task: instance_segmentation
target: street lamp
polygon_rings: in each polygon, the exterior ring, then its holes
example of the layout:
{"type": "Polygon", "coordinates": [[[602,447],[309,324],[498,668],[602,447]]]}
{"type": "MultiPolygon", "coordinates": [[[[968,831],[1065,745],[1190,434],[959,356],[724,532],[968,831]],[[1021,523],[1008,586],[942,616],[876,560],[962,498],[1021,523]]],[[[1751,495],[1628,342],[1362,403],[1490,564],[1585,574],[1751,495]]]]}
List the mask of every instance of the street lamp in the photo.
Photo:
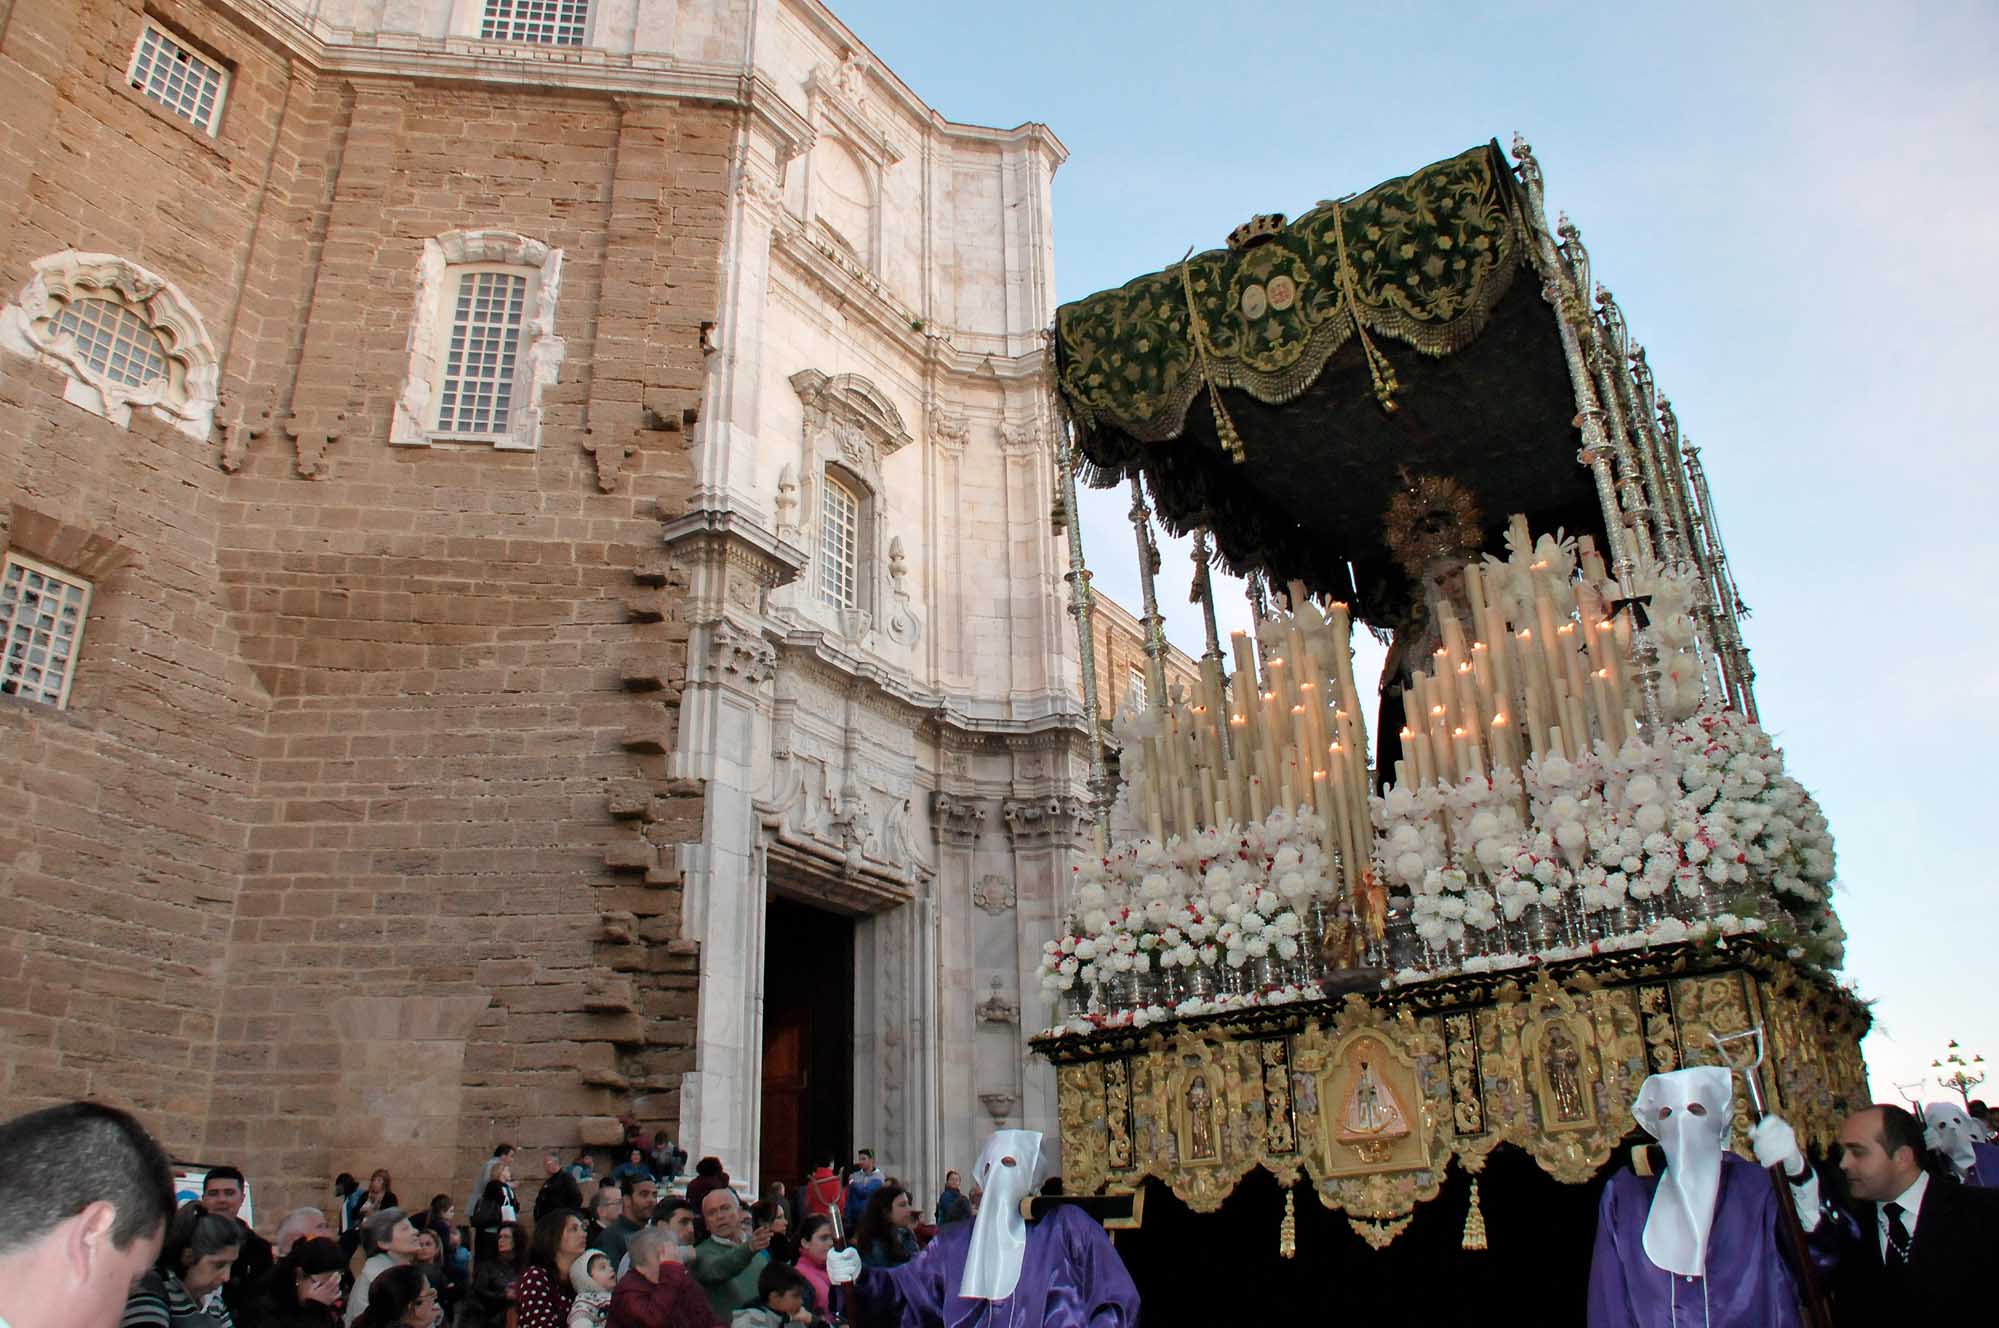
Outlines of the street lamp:
{"type": "Polygon", "coordinates": [[[1946,1056],[1932,1061],[1932,1067],[1941,1071],[1936,1079],[1938,1086],[1958,1092],[1968,1110],[1970,1090],[1984,1083],[1987,1077],[1982,1056],[1975,1054],[1967,1061],[1963,1055],[1957,1041],[1953,1039],[1947,1045],[1946,1056]]]}

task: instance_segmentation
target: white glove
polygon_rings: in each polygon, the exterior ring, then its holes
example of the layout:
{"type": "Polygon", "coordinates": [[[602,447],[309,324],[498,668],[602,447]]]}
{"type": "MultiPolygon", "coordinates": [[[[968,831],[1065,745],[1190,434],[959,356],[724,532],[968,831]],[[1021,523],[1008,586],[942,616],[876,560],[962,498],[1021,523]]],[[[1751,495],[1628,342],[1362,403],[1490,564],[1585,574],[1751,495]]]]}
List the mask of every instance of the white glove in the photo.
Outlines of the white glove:
{"type": "Polygon", "coordinates": [[[1750,1130],[1750,1140],[1757,1162],[1764,1167],[1781,1166],[1802,1228],[1807,1232],[1815,1230],[1821,1218],[1821,1208],[1817,1175],[1803,1156],[1792,1127],[1779,1117],[1770,1114],[1750,1130]]]}
{"type": "Polygon", "coordinates": [[[826,1256],[825,1265],[829,1284],[840,1285],[854,1282],[863,1268],[863,1262],[858,1250],[848,1249],[829,1251],[826,1256]]]}
{"type": "Polygon", "coordinates": [[[1798,1175],[1805,1170],[1805,1163],[1793,1128],[1779,1116],[1767,1115],[1750,1130],[1750,1140],[1757,1163],[1766,1168],[1781,1165],[1787,1177],[1798,1175]]]}

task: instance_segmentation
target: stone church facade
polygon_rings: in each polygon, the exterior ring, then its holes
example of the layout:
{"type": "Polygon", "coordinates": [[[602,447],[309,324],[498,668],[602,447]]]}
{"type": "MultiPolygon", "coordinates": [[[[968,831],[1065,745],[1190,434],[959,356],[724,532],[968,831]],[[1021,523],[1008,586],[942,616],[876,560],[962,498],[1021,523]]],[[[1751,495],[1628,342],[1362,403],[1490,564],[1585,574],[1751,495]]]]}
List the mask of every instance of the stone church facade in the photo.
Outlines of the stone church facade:
{"type": "Polygon", "coordinates": [[[1065,151],[1047,129],[960,126],[925,106],[816,0],[557,0],[90,0],[0,6],[0,619],[0,1111],[86,1094],[139,1108],[183,1159],[241,1164],[272,1206],[321,1194],[334,1171],[390,1166],[404,1196],[457,1189],[497,1137],[540,1149],[609,1142],[621,1111],[724,1160],[740,1181],[792,1165],[760,1153],[873,1143],[890,1169],[930,1189],[997,1123],[1053,1126],[1052,1075],[1021,1055],[1022,1024],[1043,1014],[1033,973],[1085,815],[1088,740],[1051,500],[1056,488],[1043,330],[1053,313],[1048,184],[1065,151]]]}

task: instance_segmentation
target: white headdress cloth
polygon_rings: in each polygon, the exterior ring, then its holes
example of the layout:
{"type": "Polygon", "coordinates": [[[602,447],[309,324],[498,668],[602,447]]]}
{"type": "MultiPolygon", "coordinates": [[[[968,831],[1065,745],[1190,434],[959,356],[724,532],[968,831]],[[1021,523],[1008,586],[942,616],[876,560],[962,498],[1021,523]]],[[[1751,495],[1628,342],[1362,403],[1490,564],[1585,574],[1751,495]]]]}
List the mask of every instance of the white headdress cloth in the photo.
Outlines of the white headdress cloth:
{"type": "Polygon", "coordinates": [[[1924,1114],[1930,1146],[1948,1157],[1959,1172],[1968,1171],[1977,1161],[1973,1144],[1979,1140],[1974,1123],[1962,1106],[1945,1102],[1932,1102],[1925,1107],[1924,1114]]]}
{"type": "Polygon", "coordinates": [[[1643,1232],[1642,1245],[1651,1262],[1666,1271],[1685,1276],[1704,1276],[1706,1244],[1713,1223],[1726,1140],[1732,1127],[1732,1072],[1720,1066],[1703,1066],[1653,1075],[1644,1082],[1632,1109],[1637,1122],[1663,1146],[1668,1165],[1656,1189],[1643,1232]],[[1704,1116],[1687,1109],[1693,1102],[1704,1106],[1704,1116]]]}
{"type": "Polygon", "coordinates": [[[1041,1160],[1042,1133],[1028,1130],[999,1130],[990,1137],[974,1169],[974,1178],[983,1191],[979,1212],[975,1218],[960,1288],[961,1297],[1001,1301],[1011,1295],[1019,1281],[1026,1245],[1027,1226],[1020,1212],[1020,1200],[1035,1193],[1043,1179],[1041,1160]],[[1002,1158],[1013,1158],[1014,1166],[1002,1166],[1002,1158]]]}

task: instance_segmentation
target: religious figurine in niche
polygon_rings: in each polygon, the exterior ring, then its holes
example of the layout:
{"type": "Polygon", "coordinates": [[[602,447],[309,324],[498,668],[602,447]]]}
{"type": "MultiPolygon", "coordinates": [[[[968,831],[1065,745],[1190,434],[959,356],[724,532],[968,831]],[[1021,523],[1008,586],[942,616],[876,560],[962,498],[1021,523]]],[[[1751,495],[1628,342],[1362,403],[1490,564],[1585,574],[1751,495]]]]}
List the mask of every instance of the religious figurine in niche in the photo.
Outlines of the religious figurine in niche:
{"type": "Polygon", "coordinates": [[[1364,1057],[1358,1060],[1358,1068],[1341,1116],[1342,1138],[1374,1140],[1400,1137],[1410,1132],[1407,1119],[1392,1090],[1374,1070],[1371,1061],[1364,1057]]]}
{"type": "Polygon", "coordinates": [[[1585,1118],[1587,1107],[1581,1080],[1581,1053],[1565,1026],[1558,1022],[1547,1025],[1543,1054],[1544,1065],[1554,1117],[1562,1123],[1578,1122],[1585,1118]]]}
{"type": "Polygon", "coordinates": [[[1196,1074],[1186,1090],[1186,1102],[1188,1126],[1188,1155],[1190,1159],[1210,1159],[1216,1157],[1211,1110],[1212,1098],[1204,1075],[1196,1074]]]}
{"type": "Polygon", "coordinates": [[[1333,916],[1327,921],[1320,943],[1321,958],[1328,972],[1341,972],[1358,968],[1361,961],[1361,944],[1351,906],[1348,902],[1342,900],[1333,916]]]}
{"type": "Polygon", "coordinates": [[[1383,665],[1377,721],[1377,785],[1383,791],[1393,779],[1395,761],[1403,756],[1399,735],[1405,724],[1420,726],[1424,719],[1409,715],[1403,698],[1415,675],[1445,643],[1441,623],[1448,613],[1463,622],[1470,618],[1470,599],[1464,583],[1464,566],[1484,547],[1483,512],[1469,491],[1455,481],[1440,475],[1411,476],[1405,469],[1402,484],[1383,516],[1383,538],[1409,582],[1407,604],[1392,627],[1392,640],[1383,665]]]}

